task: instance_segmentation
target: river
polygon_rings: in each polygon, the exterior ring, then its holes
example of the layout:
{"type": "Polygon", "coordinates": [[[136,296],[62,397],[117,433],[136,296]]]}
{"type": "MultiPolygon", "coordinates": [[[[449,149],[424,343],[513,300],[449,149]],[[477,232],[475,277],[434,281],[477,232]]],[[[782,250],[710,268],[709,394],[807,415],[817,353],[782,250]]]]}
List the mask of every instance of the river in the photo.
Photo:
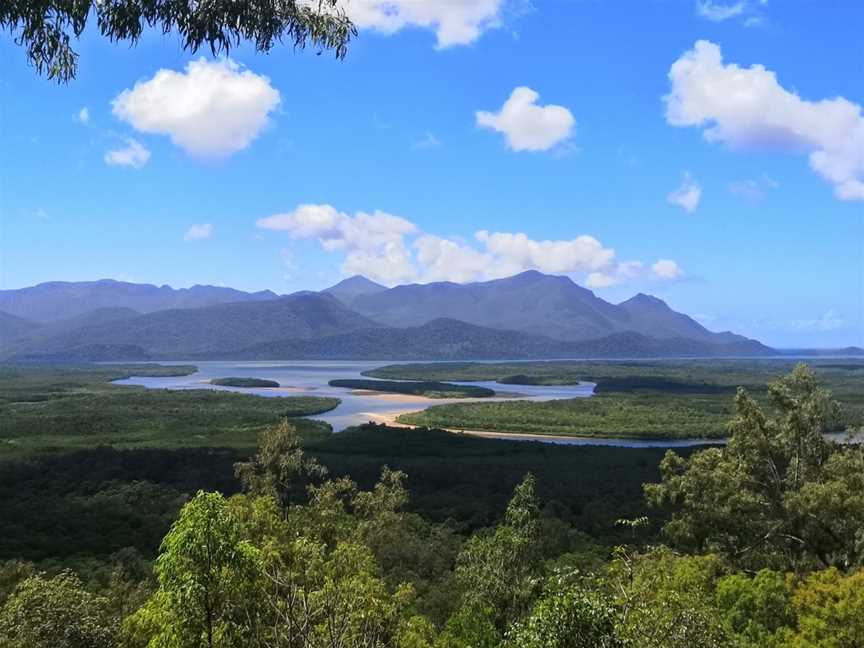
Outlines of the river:
{"type": "MultiPolygon", "coordinates": [[[[198,371],[190,375],[177,377],[131,377],[114,383],[158,389],[209,389],[249,393],[267,397],[301,396],[303,395],[341,398],[341,404],[332,411],[312,417],[329,423],[335,431],[371,421],[391,423],[398,414],[422,410],[431,405],[456,402],[524,399],[538,401],[568,398],[586,398],[593,395],[594,383],[554,386],[502,385],[493,381],[475,381],[468,384],[491,388],[498,394],[494,397],[481,399],[432,399],[418,396],[380,393],[332,387],[328,385],[329,380],[361,378],[362,372],[395,362],[351,361],[172,361],[159,364],[191,364],[198,367],[198,371]],[[280,384],[280,388],[239,388],[210,385],[210,379],[228,377],[251,377],[272,380],[280,384]]],[[[472,431],[463,432],[486,438],[500,438],[571,445],[596,445],[626,447],[683,447],[710,443],[703,439],[662,439],[642,440],[507,434],[472,431]]]]}

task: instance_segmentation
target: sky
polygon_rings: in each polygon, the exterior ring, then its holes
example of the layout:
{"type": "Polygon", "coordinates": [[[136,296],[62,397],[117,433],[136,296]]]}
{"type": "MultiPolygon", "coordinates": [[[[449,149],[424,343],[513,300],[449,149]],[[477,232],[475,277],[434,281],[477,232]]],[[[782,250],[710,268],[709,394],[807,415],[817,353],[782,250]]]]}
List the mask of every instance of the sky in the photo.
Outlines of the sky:
{"type": "Polygon", "coordinates": [[[386,284],[487,280],[531,269],[566,275],[613,303],[646,291],[715,330],[733,330],[778,347],[864,345],[864,5],[858,2],[658,0],[345,0],[360,32],[344,60],[284,46],[263,55],[244,45],[222,58],[185,52],[175,34],[146,33],[136,47],[108,43],[90,26],[75,47],[80,55],[77,78],[63,86],[38,77],[8,33],[0,33],[0,289],[17,288],[54,280],[78,281],[106,278],[179,287],[202,283],[283,293],[324,287],[357,273],[386,284]]]}

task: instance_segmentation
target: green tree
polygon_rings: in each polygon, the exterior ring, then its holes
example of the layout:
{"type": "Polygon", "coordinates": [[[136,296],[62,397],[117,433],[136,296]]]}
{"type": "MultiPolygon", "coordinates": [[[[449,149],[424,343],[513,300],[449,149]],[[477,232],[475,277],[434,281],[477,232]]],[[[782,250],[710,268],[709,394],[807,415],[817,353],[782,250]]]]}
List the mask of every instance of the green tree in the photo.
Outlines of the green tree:
{"type": "Polygon", "coordinates": [[[278,425],[266,428],[259,436],[257,453],[248,461],[235,463],[235,474],[247,492],[254,496],[273,496],[285,507],[303,497],[308,486],[322,480],[327,474],[327,469],[313,457],[309,457],[303,452],[296,428],[284,418],[278,425]]]}
{"type": "Polygon", "coordinates": [[[629,645],[647,648],[732,648],[734,642],[720,620],[720,614],[714,600],[714,587],[723,565],[717,556],[679,556],[667,548],[659,547],[642,554],[630,554],[620,548],[610,568],[608,583],[621,614],[620,637],[629,645]]]}
{"type": "Polygon", "coordinates": [[[16,35],[15,43],[26,49],[28,60],[40,75],[63,82],[75,77],[78,55],[72,48],[72,40],[79,38],[91,20],[95,20],[99,33],[113,42],[125,41],[135,45],[146,27],[167,33],[177,32],[184,47],[194,53],[204,45],[215,55],[228,52],[242,41],[251,41],[258,52],[268,52],[277,44],[288,40],[298,50],[308,45],[323,50],[332,50],[338,58],[345,57],[350,39],[357,34],[355,27],[340,6],[339,0],[316,0],[312,2],[301,0],[215,0],[208,2],[157,0],[6,0],[0,4],[0,27],[16,35]]]}
{"type": "Polygon", "coordinates": [[[167,648],[234,647],[248,640],[257,631],[260,582],[259,551],[242,537],[240,524],[223,497],[217,493],[200,492],[182,509],[179,517],[163,541],[155,569],[160,587],[152,599],[127,623],[126,632],[130,644],[138,643],[151,631],[157,632],[149,644],[167,648]]]}
{"type": "Polygon", "coordinates": [[[536,480],[530,473],[515,489],[501,524],[494,529],[473,535],[464,545],[457,559],[455,577],[461,597],[460,608],[448,623],[446,632],[452,645],[462,645],[475,647],[497,645],[508,627],[527,613],[542,581],[542,557],[539,550],[539,506],[536,494],[536,480]]]}
{"type": "Polygon", "coordinates": [[[860,559],[856,536],[864,525],[864,447],[844,446],[825,439],[824,433],[835,428],[839,410],[829,393],[820,387],[813,371],[801,364],[790,373],[769,385],[768,396],[773,412],[769,415],[741,388],[735,399],[737,413],[730,425],[731,437],[726,448],[700,451],[687,460],[670,451],[661,462],[662,483],[646,485],[647,501],[656,506],[669,505],[674,512],[663,531],[676,546],[699,552],[718,552],[744,568],[802,569],[835,565],[847,569],[860,559]]]}
{"type": "Polygon", "coordinates": [[[864,645],[864,570],[845,576],[834,567],[811,574],[797,589],[793,596],[793,605],[797,618],[797,632],[789,634],[783,648],[859,648],[864,645]]]}
{"type": "Polygon", "coordinates": [[[34,575],[21,582],[0,611],[0,648],[114,648],[118,631],[116,622],[110,613],[108,603],[105,599],[85,591],[78,577],[70,571],[65,571],[52,578],[48,578],[43,574],[34,575]]]}
{"type": "Polygon", "coordinates": [[[552,578],[546,593],[537,601],[528,617],[514,626],[507,634],[504,648],[623,648],[624,643],[618,636],[618,612],[611,601],[602,594],[572,582],[565,574],[557,574],[552,578]]]}
{"type": "Polygon", "coordinates": [[[726,624],[739,638],[743,647],[750,648],[767,648],[779,645],[778,631],[793,624],[794,618],[792,607],[792,594],[790,586],[783,574],[763,568],[753,577],[741,573],[731,574],[720,579],[717,583],[715,597],[726,624]]]}

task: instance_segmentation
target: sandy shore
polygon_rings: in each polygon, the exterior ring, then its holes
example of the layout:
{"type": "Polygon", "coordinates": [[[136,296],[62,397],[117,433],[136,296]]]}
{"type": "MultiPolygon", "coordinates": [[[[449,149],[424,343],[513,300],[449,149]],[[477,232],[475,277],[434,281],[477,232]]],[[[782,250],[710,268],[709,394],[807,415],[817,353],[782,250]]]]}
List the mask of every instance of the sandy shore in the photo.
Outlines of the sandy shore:
{"type": "MultiPolygon", "coordinates": [[[[523,433],[495,432],[478,430],[437,428],[455,434],[462,434],[485,438],[535,440],[546,440],[571,441],[579,439],[592,439],[588,437],[523,433]]],[[[397,412],[377,413],[363,413],[372,421],[392,427],[411,429],[417,429],[419,426],[402,423],[397,420],[398,416],[408,412],[401,411],[397,412]]]]}

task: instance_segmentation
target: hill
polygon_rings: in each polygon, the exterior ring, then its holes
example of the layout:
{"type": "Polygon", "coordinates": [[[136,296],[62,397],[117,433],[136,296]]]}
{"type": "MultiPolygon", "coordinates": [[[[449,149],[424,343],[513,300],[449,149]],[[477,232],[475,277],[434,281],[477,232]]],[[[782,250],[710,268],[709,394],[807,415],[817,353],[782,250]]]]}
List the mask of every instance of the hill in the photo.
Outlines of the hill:
{"type": "Polygon", "coordinates": [[[713,333],[688,316],[676,312],[658,298],[640,294],[618,305],[605,301],[566,277],[546,275],[536,271],[527,271],[512,277],[484,282],[460,284],[446,282],[406,285],[355,296],[351,302],[351,307],[371,319],[390,326],[417,326],[441,317],[461,320],[476,325],[542,335],[565,341],[582,341],[602,338],[616,333],[633,332],[656,338],[685,338],[720,344],[743,342],[745,338],[726,333],[713,333]]]}
{"type": "MultiPolygon", "coordinates": [[[[146,357],[219,356],[253,345],[289,337],[299,340],[343,333],[366,327],[376,326],[373,322],[348,309],[333,297],[312,293],[303,293],[271,300],[219,305],[192,309],[175,309],[145,314],[115,322],[77,328],[45,340],[23,343],[8,354],[17,358],[36,358],[43,356],[59,359],[65,354],[78,360],[82,349],[96,347],[102,355],[114,355],[116,350],[122,350],[123,359],[131,359],[127,353],[138,348],[146,352],[146,357]]],[[[118,359],[99,357],[95,359],[118,359]]]]}
{"type": "Polygon", "coordinates": [[[176,289],[166,285],[159,286],[104,279],[99,281],[81,282],[49,282],[26,288],[0,291],[0,311],[39,322],[45,322],[66,319],[104,308],[130,308],[143,314],[166,309],[194,308],[226,303],[267,300],[278,297],[275,293],[268,291],[249,293],[225,287],[195,285],[190,288],[176,289]]]}
{"type": "Polygon", "coordinates": [[[387,290],[387,288],[368,279],[360,275],[356,275],[343,280],[331,287],[322,291],[333,296],[346,305],[350,306],[356,298],[376,294],[387,290]]]}
{"type": "Polygon", "coordinates": [[[721,345],[685,339],[655,339],[636,333],[616,334],[592,341],[566,342],[542,336],[482,327],[455,320],[441,318],[420,326],[400,328],[382,327],[359,330],[349,333],[308,340],[289,339],[252,346],[222,357],[241,359],[303,359],[410,360],[422,359],[435,360],[479,359],[491,360],[544,358],[645,357],[715,357],[748,355],[761,356],[774,354],[771,349],[753,341],[721,345]]]}
{"type": "Polygon", "coordinates": [[[4,341],[12,339],[35,330],[39,327],[38,323],[1,311],[0,312],[0,346],[4,341]]]}
{"type": "MultiPolygon", "coordinates": [[[[758,356],[773,353],[761,343],[730,333],[712,333],[688,316],[674,311],[663,300],[642,294],[615,306],[566,278],[527,272],[509,278],[463,285],[448,283],[398,286],[388,289],[360,276],[350,278],[322,292],[301,291],[288,296],[264,298],[261,293],[217,293],[237,301],[193,308],[176,308],[139,313],[123,306],[99,308],[60,320],[26,326],[9,316],[10,327],[20,332],[0,346],[0,358],[36,360],[130,360],[159,358],[244,359],[489,359],[633,357],[758,356]]],[[[189,290],[201,299],[209,292],[204,287],[189,290]]],[[[151,308],[157,302],[145,300],[137,302],[151,308]]],[[[93,286],[77,285],[86,292],[93,286]]]]}

